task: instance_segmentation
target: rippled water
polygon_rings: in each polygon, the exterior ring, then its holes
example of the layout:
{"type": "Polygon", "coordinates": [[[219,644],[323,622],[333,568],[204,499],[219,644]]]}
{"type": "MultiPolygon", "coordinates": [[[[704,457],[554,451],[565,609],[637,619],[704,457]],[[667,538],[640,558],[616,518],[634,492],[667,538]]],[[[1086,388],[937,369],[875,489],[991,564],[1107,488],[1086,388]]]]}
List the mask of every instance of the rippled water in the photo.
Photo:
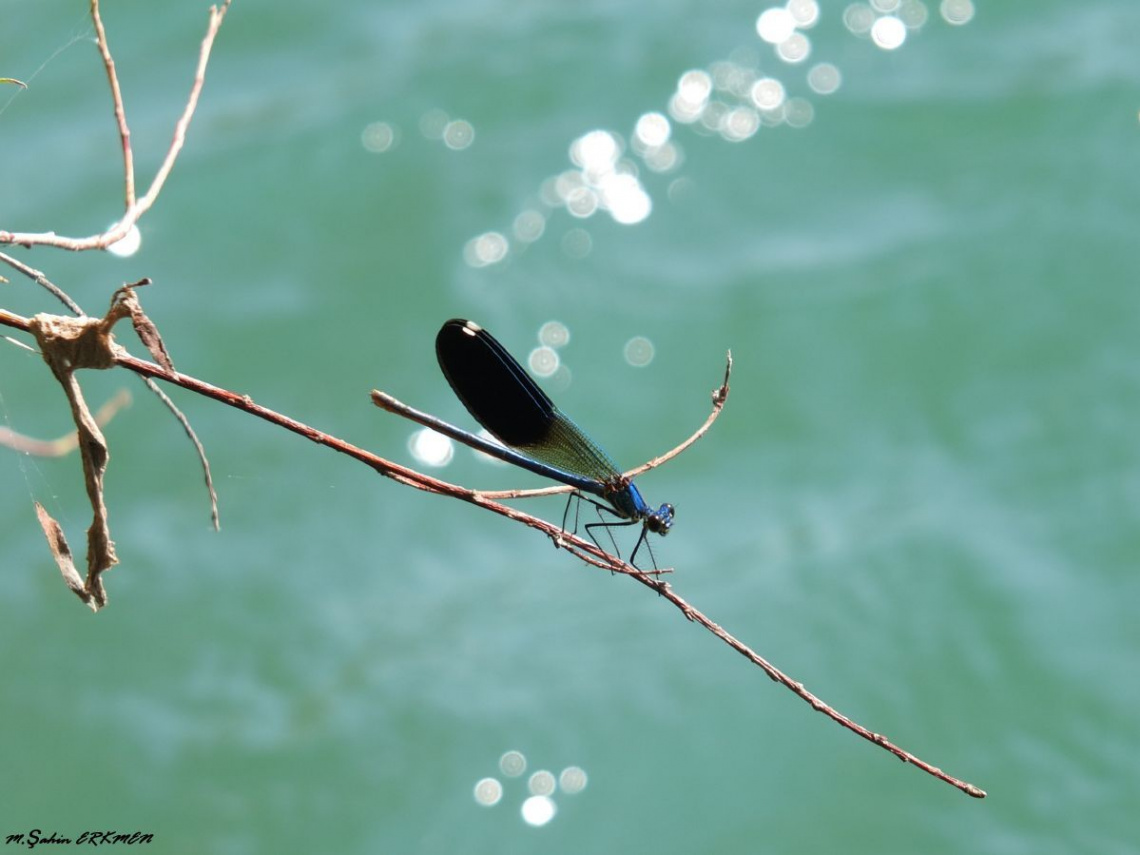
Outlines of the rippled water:
{"type": "MultiPolygon", "coordinates": [[[[108,576],[110,608],[92,617],[61,584],[35,523],[32,500],[46,503],[79,551],[87,521],[77,462],[0,455],[0,632],[6,653],[1,705],[0,834],[148,831],[153,852],[615,852],[1133,852],[1140,834],[1135,812],[1138,510],[1135,258],[1140,8],[1129,2],[822,4],[792,2],[779,14],[751,4],[340,3],[306,8],[237,0],[221,32],[187,146],[157,206],[143,219],[139,252],[125,257],[20,252],[96,314],[119,283],[153,277],[142,297],[181,369],[409,465],[422,450],[415,429],[369,404],[372,387],[470,427],[434,363],[432,337],[447,317],[474,317],[541,376],[552,397],[627,467],[677,444],[701,423],[731,347],[733,392],[721,419],[696,447],[638,482],[648,501],[676,504],[677,526],[654,550],[681,594],[844,713],[991,794],[976,802],[829,723],[640,586],[590,570],[530,532],[468,506],[401,488],[304,441],[174,389],[209,452],[221,496],[222,532],[214,535],[192,451],[167,413],[128,377],[83,377],[95,403],[126,384],[135,402],[111,424],[108,496],[121,565],[108,576]]],[[[108,225],[121,207],[121,159],[86,10],[10,0],[0,8],[0,73],[30,87],[0,86],[0,228],[87,234],[108,225]]],[[[122,3],[106,9],[143,185],[156,170],[188,86],[207,6],[122,3]]],[[[35,356],[0,345],[0,426],[49,439],[66,431],[66,408],[35,356]]],[[[528,475],[443,446],[441,478],[487,488],[539,484],[528,475]]],[[[0,306],[28,315],[55,307],[8,269],[0,306]]],[[[557,520],[557,497],[528,508],[557,520]]]]}

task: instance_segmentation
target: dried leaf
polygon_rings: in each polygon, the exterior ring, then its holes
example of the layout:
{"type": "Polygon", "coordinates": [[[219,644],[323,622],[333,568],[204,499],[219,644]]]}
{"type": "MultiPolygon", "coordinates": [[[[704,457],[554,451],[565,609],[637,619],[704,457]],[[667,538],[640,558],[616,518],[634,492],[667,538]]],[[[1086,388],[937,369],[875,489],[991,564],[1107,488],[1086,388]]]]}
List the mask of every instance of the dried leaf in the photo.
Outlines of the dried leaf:
{"type": "Polygon", "coordinates": [[[55,560],[68,587],[82,600],[97,611],[97,606],[93,605],[89,594],[75,566],[73,556],[61,527],[39,502],[35,502],[36,513],[55,560]]]}
{"type": "Polygon", "coordinates": [[[115,293],[112,303],[112,314],[117,306],[129,315],[137,335],[157,363],[171,373],[175,373],[174,365],[155,325],[144,312],[133,289],[139,285],[149,284],[149,280],[144,279],[134,285],[123,287],[115,293]]]}

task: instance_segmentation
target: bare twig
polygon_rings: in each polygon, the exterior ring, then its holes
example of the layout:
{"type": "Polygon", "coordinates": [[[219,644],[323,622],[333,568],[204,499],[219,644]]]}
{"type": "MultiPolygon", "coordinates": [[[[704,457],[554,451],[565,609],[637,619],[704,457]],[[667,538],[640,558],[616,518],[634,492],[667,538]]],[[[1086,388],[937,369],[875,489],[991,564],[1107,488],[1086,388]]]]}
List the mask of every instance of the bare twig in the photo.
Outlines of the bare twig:
{"type": "Polygon", "coordinates": [[[0,262],[7,264],[34,281],[54,296],[66,307],[77,316],[81,316],[85,314],[77,303],[61,289],[49,280],[44,273],[32,267],[5,253],[0,252],[0,262]]]}
{"type": "Polygon", "coordinates": [[[727,399],[730,389],[729,382],[733,363],[731,351],[726,354],[726,363],[724,377],[721,385],[712,391],[712,398],[713,408],[705,422],[690,438],[666,453],[651,460],[625,474],[626,478],[631,478],[671,460],[690,447],[705,435],[719,415],[727,399]]]}
{"type": "MultiPolygon", "coordinates": [[[[590,564],[627,575],[655,591],[678,608],[686,618],[699,624],[760,668],[773,680],[785,686],[815,709],[853,732],[939,779],[976,798],[984,798],[985,792],[976,786],[951,776],[896,745],[888,739],[861,726],[811,693],[800,683],[790,678],[674,592],[672,586],[552,524],[486,498],[485,494],[447,483],[383,459],[321,431],[256,404],[249,398],[184,375],[167,371],[160,367],[119,352],[113,357],[117,364],[148,377],[165,380],[276,424],[313,441],[360,460],[385,476],[418,489],[459,498],[542,531],[553,540],[590,564]]],[[[22,319],[0,311],[0,322],[20,328],[22,319]]],[[[720,396],[714,395],[714,409],[722,408],[727,390],[727,380],[720,396]]]]}
{"type": "Polygon", "coordinates": [[[150,378],[144,376],[143,381],[146,385],[166,406],[179,422],[196,451],[210,499],[211,509],[211,521],[215,531],[220,530],[220,523],[218,507],[218,498],[213,483],[209,461],[204,448],[188,419],[159,386],[150,378]]]}
{"type": "MultiPolygon", "coordinates": [[[[79,446],[79,436],[77,431],[73,431],[61,437],[51,440],[41,440],[25,436],[4,426],[0,426],[0,445],[31,455],[41,457],[61,457],[74,451],[79,446]]],[[[129,405],[131,401],[130,393],[125,389],[121,389],[94,413],[94,420],[100,428],[106,426],[119,410],[129,405]]]]}
{"type": "Polygon", "coordinates": [[[91,0],[91,15],[96,34],[96,43],[105,66],[114,107],[115,116],[120,136],[124,164],[125,186],[125,208],[128,212],[135,203],[135,182],[133,154],[130,142],[130,131],[126,118],[125,109],[115,65],[101,17],[98,0],[91,0]]]}
{"type": "MultiPolygon", "coordinates": [[[[931,775],[975,798],[985,798],[985,791],[972,784],[952,776],[900,747],[884,736],[862,726],[832,707],[785,674],[677,594],[669,583],[643,571],[550,523],[489,499],[483,493],[447,483],[384,459],[321,431],[256,404],[249,398],[182,374],[169,372],[157,365],[133,357],[120,350],[114,357],[115,364],[145,376],[166,381],[211,398],[289,430],[317,443],[359,460],[386,477],[419,489],[463,500],[541,531],[554,541],[591,565],[629,576],[669,601],[689,620],[699,624],[762,670],[771,679],[786,687],[816,710],[856,734],[931,775]]],[[[0,323],[22,329],[28,329],[28,320],[0,310],[0,323]]],[[[723,399],[714,395],[714,408],[723,406],[723,399]]]]}
{"type": "Polygon", "coordinates": [[[92,0],[92,14],[95,25],[98,46],[107,70],[124,157],[126,212],[116,223],[104,232],[82,238],[65,237],[52,232],[33,233],[0,231],[0,243],[25,246],[44,245],[72,251],[103,249],[126,237],[144,213],[153,205],[181,150],[205,79],[205,73],[213,43],[232,0],[226,0],[219,6],[212,6],[206,33],[200,46],[198,62],[186,106],[175,126],[173,138],[164,159],[144,197],[135,199],[135,180],[129,132],[114,64],[99,15],[98,0],[92,0]]]}

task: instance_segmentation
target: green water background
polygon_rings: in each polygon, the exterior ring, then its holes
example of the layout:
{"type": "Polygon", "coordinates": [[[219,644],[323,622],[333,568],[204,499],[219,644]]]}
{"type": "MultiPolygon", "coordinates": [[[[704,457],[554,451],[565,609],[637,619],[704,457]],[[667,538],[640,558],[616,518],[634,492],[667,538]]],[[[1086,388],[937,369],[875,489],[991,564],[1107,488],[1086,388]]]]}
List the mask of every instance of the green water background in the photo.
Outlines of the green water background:
{"type": "MultiPolygon", "coordinates": [[[[656,549],[681,594],[849,716],[990,793],[976,802],[831,724],[640,586],[587,568],[537,535],[468,506],[402,488],[332,453],[211,402],[172,389],[208,449],[221,496],[222,532],[213,534],[196,461],[176,422],[127,375],[83,377],[95,403],[126,384],[136,402],[107,429],[113,455],[106,488],[121,565],[107,576],[112,604],[94,617],[62,586],[36,524],[31,501],[45,502],[79,551],[88,521],[76,459],[36,460],[0,452],[0,835],[111,829],[154,833],[149,852],[1134,853],[1139,847],[1140,492],[1137,241],[1140,236],[1140,6],[1133,1],[984,3],[962,28],[932,17],[899,51],[885,52],[843,30],[840,4],[825,3],[806,66],[778,63],[753,29],[762,6],[747,3],[353,2],[302,5],[237,0],[220,34],[189,142],[131,258],[20,251],[95,313],[119,283],[153,277],[142,297],[181,369],[406,464],[411,427],[369,404],[375,386],[448,419],[470,424],[433,363],[432,336],[446,317],[473,317],[522,355],[546,320],[566,323],[573,340],[560,354],[573,379],[555,398],[627,467],[674,445],[703,420],[728,347],[736,359],[731,401],[713,431],[690,452],[638,481],[649,500],[677,505],[676,530],[656,549]],[[816,108],[807,128],[766,128],[740,144],[674,125],[685,162],[670,175],[642,174],[655,208],[638,226],[550,211],[543,238],[487,268],[464,263],[466,241],[538,206],[542,181],[570,167],[569,143],[598,127],[628,135],[640,114],[664,110],[682,72],[749,56],[816,108]],[[590,782],[542,829],[520,821],[526,779],[502,779],[497,758],[521,749],[534,769],[585,768],[590,782]],[[474,144],[455,152],[418,129],[431,109],[472,122],[474,144]],[[836,63],[844,85],[827,98],[806,91],[803,71],[816,60],[836,63]],[[395,148],[369,153],[360,135],[377,120],[398,129],[395,148]],[[502,803],[480,808],[471,790],[486,775],[505,780],[502,803]],[[653,341],[655,360],[634,369],[621,356],[632,335],[653,341]],[[588,231],[593,247],[583,258],[564,247],[572,229],[588,231]]],[[[28,92],[0,88],[0,228],[90,234],[121,210],[121,167],[105,82],[84,4],[0,1],[0,75],[28,80],[28,92]]],[[[129,1],[106,8],[143,184],[158,165],[188,87],[207,4],[129,1]]],[[[38,357],[0,345],[0,423],[37,437],[64,433],[67,407],[38,357]]],[[[477,486],[533,485],[531,477],[478,463],[462,449],[443,477],[477,486]]],[[[8,269],[0,304],[27,315],[56,305],[8,269]]],[[[557,520],[561,501],[531,508],[557,520]]]]}

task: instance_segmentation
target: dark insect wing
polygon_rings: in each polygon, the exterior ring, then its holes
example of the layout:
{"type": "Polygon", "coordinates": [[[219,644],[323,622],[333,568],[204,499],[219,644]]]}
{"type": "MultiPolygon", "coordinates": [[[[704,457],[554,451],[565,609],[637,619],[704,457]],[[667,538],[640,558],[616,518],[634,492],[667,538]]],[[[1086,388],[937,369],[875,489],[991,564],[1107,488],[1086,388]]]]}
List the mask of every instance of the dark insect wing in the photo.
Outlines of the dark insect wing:
{"type": "Polygon", "coordinates": [[[436,338],[437,356],[441,369],[456,395],[475,419],[501,442],[552,466],[605,482],[620,474],[616,464],[567,417],[559,410],[522,367],[496,339],[472,321],[453,319],[444,324],[436,338]]]}
{"type": "Polygon", "coordinates": [[[456,395],[474,418],[504,444],[514,447],[528,446],[542,441],[555,418],[556,409],[553,403],[497,341],[473,322],[453,318],[444,324],[437,336],[436,345],[437,357],[442,371],[456,395]]]}

